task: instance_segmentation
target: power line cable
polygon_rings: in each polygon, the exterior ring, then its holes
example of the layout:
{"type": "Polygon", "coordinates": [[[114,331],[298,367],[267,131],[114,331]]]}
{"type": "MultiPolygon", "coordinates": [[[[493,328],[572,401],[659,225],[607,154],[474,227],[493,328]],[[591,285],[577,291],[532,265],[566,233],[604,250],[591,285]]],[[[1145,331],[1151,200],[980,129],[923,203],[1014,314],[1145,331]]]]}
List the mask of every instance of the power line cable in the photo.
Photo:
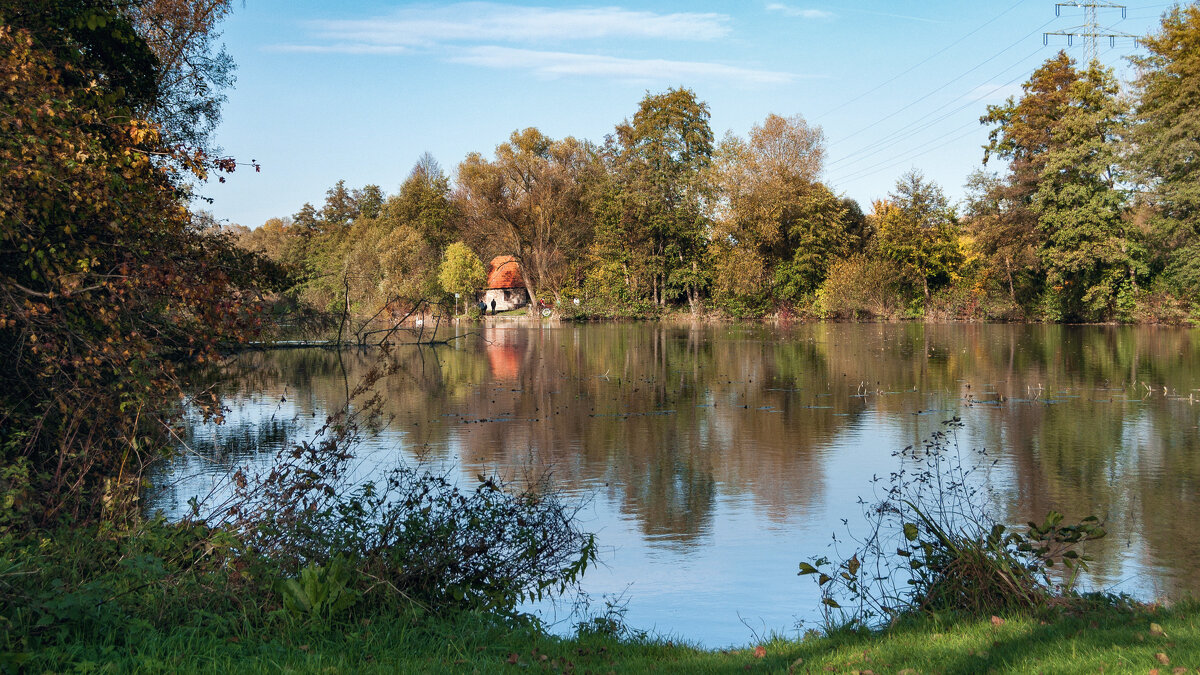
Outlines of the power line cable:
{"type": "MultiPolygon", "coordinates": [[[[1054,21],[1052,19],[973,67],[913,101],[868,125],[857,130],[849,135],[831,143],[843,143],[871,129],[922,102],[950,86],[954,83],[981,68],[1037,33],[1054,21]]],[[[868,146],[856,151],[850,155],[857,154],[872,147],[868,146]]]]}
{"type": "MultiPolygon", "coordinates": [[[[886,169],[893,165],[888,163],[896,159],[894,154],[893,157],[873,165],[854,171],[830,182],[842,182],[858,179],[886,169]]],[[[1025,77],[1023,73],[981,95],[975,99],[962,106],[954,112],[958,112],[972,104],[984,99],[1025,77]]],[[[948,132],[952,134],[968,127],[977,127],[980,123],[976,120],[972,120],[948,132]]],[[[902,163],[910,158],[925,154],[927,150],[916,154],[900,153],[906,155],[897,163],[902,163]]],[[[946,118],[949,114],[931,121],[925,126],[927,127],[946,118]]],[[[934,147],[943,147],[939,145],[934,147]]]]}
{"type": "MultiPolygon", "coordinates": [[[[986,93],[970,100],[956,108],[935,118],[930,119],[926,116],[913,121],[885,136],[855,151],[842,156],[828,164],[826,168],[831,168],[837,165],[855,164],[869,157],[868,151],[877,151],[891,146],[926,129],[933,124],[950,117],[997,91],[1024,77],[1024,70],[1021,75],[986,93]]],[[[1032,52],[1022,57],[1016,62],[1000,71],[997,75],[1001,75],[1010,71],[1014,68],[1023,67],[1030,59],[1043,49],[1040,45],[1032,52]]]]}
{"type": "Polygon", "coordinates": [[[999,19],[1026,1],[1027,0],[1019,0],[991,19],[925,59],[869,90],[818,115],[818,119],[822,118],[866,97],[934,59],[999,19]]]}
{"type": "MultiPolygon", "coordinates": [[[[963,133],[953,137],[942,143],[928,148],[920,152],[906,156],[900,160],[892,162],[884,166],[880,166],[877,170],[873,170],[845,179],[845,181],[854,180],[888,170],[939,149],[958,142],[967,137],[975,133],[975,129],[969,129],[963,133]]],[[[963,126],[974,126],[973,122],[963,126]]],[[[959,127],[956,131],[963,129],[965,127],[959,127]]]]}

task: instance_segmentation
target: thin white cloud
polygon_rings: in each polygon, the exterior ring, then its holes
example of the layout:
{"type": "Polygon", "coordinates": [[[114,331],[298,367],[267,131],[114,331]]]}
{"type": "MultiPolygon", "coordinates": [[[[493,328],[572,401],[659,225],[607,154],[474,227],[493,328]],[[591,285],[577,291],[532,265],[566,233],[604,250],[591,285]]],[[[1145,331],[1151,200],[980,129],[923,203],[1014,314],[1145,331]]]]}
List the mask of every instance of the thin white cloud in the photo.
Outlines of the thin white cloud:
{"type": "Polygon", "coordinates": [[[944,24],[946,21],[911,15],[884,12],[845,7],[844,10],[864,14],[883,17],[934,24],[944,24]]]}
{"type": "Polygon", "coordinates": [[[367,19],[326,20],[308,23],[316,36],[334,43],[430,47],[445,43],[478,42],[532,42],[627,38],[701,41],[718,39],[730,34],[730,18],[724,14],[686,12],[665,14],[612,7],[565,9],[546,7],[525,7],[483,2],[469,2],[445,6],[402,9],[389,15],[367,19]]]}
{"type": "Polygon", "coordinates": [[[525,70],[543,77],[587,76],[642,81],[672,81],[702,79],[713,80],[727,80],[755,84],[785,84],[798,78],[795,74],[773,71],[751,69],[711,63],[654,59],[635,59],[598,55],[530,50],[493,46],[470,47],[449,59],[455,62],[491,68],[525,70]]]}
{"type": "Polygon", "coordinates": [[[266,51],[288,53],[308,53],[390,55],[409,53],[413,50],[408,47],[397,45],[376,45],[357,43],[342,43],[322,45],[288,44],[270,45],[264,48],[266,51]]]}
{"type": "Polygon", "coordinates": [[[808,19],[829,19],[834,17],[833,13],[825,10],[796,8],[782,3],[773,2],[766,5],[766,11],[782,13],[786,16],[808,19]]]}

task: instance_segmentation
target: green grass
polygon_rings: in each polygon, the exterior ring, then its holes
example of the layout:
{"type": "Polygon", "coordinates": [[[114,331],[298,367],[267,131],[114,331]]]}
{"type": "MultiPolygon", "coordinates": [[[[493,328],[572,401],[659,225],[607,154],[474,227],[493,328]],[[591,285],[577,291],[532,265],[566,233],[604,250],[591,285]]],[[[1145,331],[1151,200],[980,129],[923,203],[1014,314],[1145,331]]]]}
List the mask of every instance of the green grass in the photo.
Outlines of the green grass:
{"type": "Polygon", "coordinates": [[[203,627],[179,628],[167,633],[141,631],[109,644],[67,644],[33,656],[31,671],[161,672],[446,673],[507,673],[532,672],[619,673],[658,672],[701,673],[765,672],[836,673],[1098,673],[1196,672],[1200,665],[1200,604],[1186,603],[1171,609],[1099,607],[1080,613],[1058,615],[1050,620],[1013,616],[1002,621],[930,616],[911,619],[878,633],[839,633],[826,637],[810,636],[801,640],[774,639],[762,645],[766,654],[757,657],[754,645],[728,650],[703,650],[662,640],[618,640],[599,636],[568,639],[554,637],[529,627],[478,614],[465,614],[449,619],[382,619],[322,630],[301,626],[278,628],[270,635],[223,634],[203,627]]]}

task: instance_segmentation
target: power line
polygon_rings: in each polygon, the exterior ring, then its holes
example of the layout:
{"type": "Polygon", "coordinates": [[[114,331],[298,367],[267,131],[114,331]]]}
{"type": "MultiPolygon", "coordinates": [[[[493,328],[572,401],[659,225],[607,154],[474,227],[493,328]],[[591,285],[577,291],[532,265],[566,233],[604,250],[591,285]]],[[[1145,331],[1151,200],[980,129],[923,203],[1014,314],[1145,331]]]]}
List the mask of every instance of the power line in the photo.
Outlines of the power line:
{"type": "MultiPolygon", "coordinates": [[[[956,82],[978,70],[1039,32],[1054,21],[1050,20],[1002,49],[980,63],[930,91],[913,101],[893,111],[887,115],[863,127],[840,139],[831,142],[831,145],[844,143],[875,127],[935,95],[956,82]]],[[[868,151],[875,147],[880,142],[876,141],[831,162],[828,166],[831,167],[861,153],[868,151]]]]}
{"type": "MultiPolygon", "coordinates": [[[[920,152],[908,155],[897,161],[893,161],[885,166],[881,165],[876,169],[864,172],[850,177],[843,180],[855,180],[884,171],[888,170],[939,149],[958,142],[976,132],[975,128],[971,128],[960,134],[949,139],[942,143],[930,147],[920,152]]],[[[977,124],[972,122],[968,124],[960,127],[954,131],[961,130],[968,126],[973,127],[977,124]]]]}
{"type": "MultiPolygon", "coordinates": [[[[900,153],[905,155],[897,161],[895,155],[875,164],[855,171],[845,175],[839,179],[831,182],[842,182],[859,179],[888,169],[939,148],[943,147],[949,143],[943,143],[914,154],[910,152],[900,153]]],[[[1005,83],[997,86],[990,91],[983,94],[959,109],[983,99],[1025,77],[1023,73],[1005,83]]],[[[956,140],[971,134],[981,123],[977,120],[972,120],[948,132],[950,134],[954,134],[965,129],[972,128],[968,132],[954,138],[956,140]]]]}
{"type": "MultiPolygon", "coordinates": [[[[974,98],[961,106],[943,114],[934,120],[930,120],[927,118],[921,118],[905,125],[883,137],[875,141],[865,145],[852,153],[840,156],[838,159],[828,163],[827,167],[831,168],[842,165],[847,162],[852,164],[863,160],[870,151],[879,149],[902,139],[915,135],[921,131],[927,130],[930,125],[942,120],[948,118],[966,108],[999,90],[1012,83],[1024,76],[1024,70],[1019,76],[979,97],[974,98]],[[919,125],[916,130],[911,128],[919,125]],[[852,159],[858,155],[859,159],[852,159]]],[[[1032,56],[1037,54],[1042,48],[1039,47],[1031,53],[1021,57],[1018,61],[1002,70],[998,74],[1006,73],[1016,67],[1022,66],[1032,56]]],[[[969,73],[964,73],[959,79],[969,73]]],[[[977,68],[972,68],[972,70],[977,70],[977,68]]],[[[943,87],[937,90],[944,89],[944,85],[943,87]]]]}
{"type": "Polygon", "coordinates": [[[925,59],[887,80],[855,97],[817,115],[818,119],[822,118],[866,97],[934,59],[1001,18],[1026,1],[1027,0],[1019,0],[991,19],[925,59]]]}
{"type": "MultiPolygon", "coordinates": [[[[926,130],[1025,77],[1025,72],[948,112],[935,116],[924,115],[884,136],[831,162],[828,167],[842,166],[843,175],[830,184],[854,181],[887,170],[957,142],[978,132],[979,122],[972,120],[942,135],[949,138],[933,146],[921,145],[895,153],[891,151],[926,130]],[[865,167],[850,169],[855,164],[888,152],[891,157],[865,167]]],[[[1133,39],[1137,45],[1137,36],[1100,26],[1097,16],[1100,9],[1121,9],[1123,19],[1128,16],[1124,6],[1096,0],[1070,0],[1056,4],[1056,18],[1063,7],[1082,8],[1086,13],[1084,25],[1062,31],[1043,33],[1043,44],[1049,44],[1050,36],[1066,37],[1070,46],[1076,37],[1084,39],[1090,59],[1097,59],[1100,50],[1098,41],[1107,37],[1114,50],[1118,39],[1133,39]]],[[[981,68],[1053,23],[1056,19],[1051,19],[1012,44],[954,78],[900,108],[836,141],[839,145],[855,138],[920,103],[981,68]]],[[[930,61],[1014,9],[1018,3],[936,53],[885,82],[822,114],[827,115],[863,98],[930,61]]],[[[1039,50],[999,72],[1004,73],[1024,63],[1039,50]]],[[[1137,8],[1141,10],[1177,5],[1171,3],[1137,8]]]]}

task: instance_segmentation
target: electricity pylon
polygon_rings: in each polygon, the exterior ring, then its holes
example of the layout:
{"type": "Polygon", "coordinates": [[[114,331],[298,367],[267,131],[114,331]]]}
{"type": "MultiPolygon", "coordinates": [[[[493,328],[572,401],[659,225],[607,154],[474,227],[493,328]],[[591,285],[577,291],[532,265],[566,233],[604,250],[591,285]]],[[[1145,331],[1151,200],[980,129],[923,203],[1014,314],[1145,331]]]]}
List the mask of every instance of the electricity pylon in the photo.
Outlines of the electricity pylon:
{"type": "Polygon", "coordinates": [[[1111,47],[1115,47],[1116,40],[1130,38],[1137,44],[1138,37],[1131,34],[1101,29],[1098,19],[1098,9],[1120,9],[1124,20],[1128,9],[1123,5],[1106,2],[1072,0],[1055,3],[1056,16],[1060,15],[1062,7],[1083,8],[1085,13],[1085,24],[1063,30],[1043,34],[1044,44],[1049,44],[1050,36],[1066,37],[1068,46],[1073,46],[1074,37],[1083,38],[1089,62],[1098,60],[1099,54],[1098,42],[1102,38],[1108,38],[1111,47]]]}

